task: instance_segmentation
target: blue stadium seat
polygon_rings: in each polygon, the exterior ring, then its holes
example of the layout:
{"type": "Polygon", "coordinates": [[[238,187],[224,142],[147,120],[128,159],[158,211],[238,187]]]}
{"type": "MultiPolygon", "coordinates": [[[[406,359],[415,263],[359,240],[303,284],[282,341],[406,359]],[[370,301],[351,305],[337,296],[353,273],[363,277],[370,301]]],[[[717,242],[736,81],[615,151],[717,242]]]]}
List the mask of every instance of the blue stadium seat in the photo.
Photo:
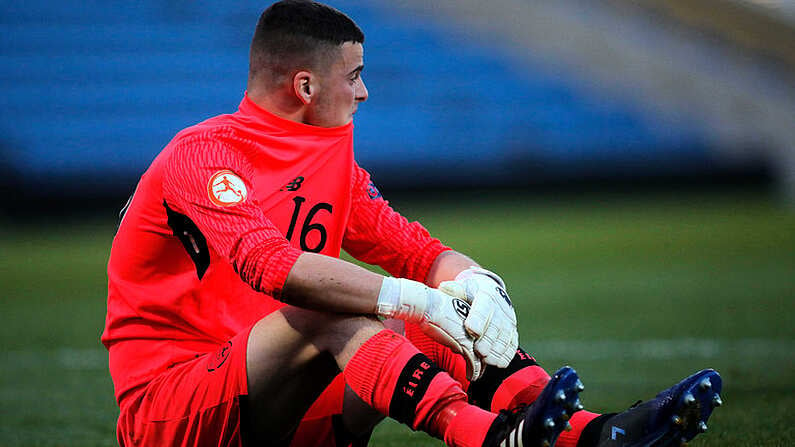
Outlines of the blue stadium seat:
{"type": "MultiPolygon", "coordinates": [[[[75,174],[97,182],[133,180],[177,130],[207,117],[235,110],[246,85],[248,43],[261,6],[244,1],[68,1],[30,0],[0,3],[0,139],[0,149],[19,151],[6,158],[42,177],[75,174]],[[109,170],[123,175],[107,176],[109,170]]],[[[398,171],[407,166],[432,167],[442,161],[475,173],[511,161],[531,160],[580,170],[596,162],[633,161],[643,157],[678,159],[703,156],[703,147],[694,129],[672,128],[629,105],[588,90],[576,80],[545,70],[543,66],[517,66],[514,60],[457,37],[454,29],[424,19],[410,20],[389,11],[387,3],[344,1],[333,3],[356,19],[366,33],[365,76],[371,97],[356,117],[357,156],[363,164],[376,170],[398,171]]]]}

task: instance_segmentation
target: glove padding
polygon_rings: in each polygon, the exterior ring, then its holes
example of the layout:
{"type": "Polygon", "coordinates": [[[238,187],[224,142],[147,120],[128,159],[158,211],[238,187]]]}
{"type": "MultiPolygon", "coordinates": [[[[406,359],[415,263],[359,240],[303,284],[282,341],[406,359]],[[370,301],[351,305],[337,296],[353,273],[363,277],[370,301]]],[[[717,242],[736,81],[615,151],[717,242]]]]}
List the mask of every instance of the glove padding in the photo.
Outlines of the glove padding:
{"type": "Polygon", "coordinates": [[[475,354],[473,338],[469,335],[464,324],[466,318],[470,311],[470,305],[464,300],[435,289],[430,289],[434,296],[426,312],[427,318],[419,324],[420,329],[432,339],[448,347],[454,352],[461,354],[466,361],[467,369],[467,377],[471,382],[481,377],[483,370],[482,360],[475,354]]]}
{"type": "Polygon", "coordinates": [[[470,312],[464,323],[466,330],[475,340],[475,351],[483,360],[487,364],[502,368],[506,368],[513,358],[518,347],[517,319],[510,299],[505,289],[504,283],[500,277],[489,271],[475,266],[462,272],[457,276],[455,281],[448,281],[441,284],[439,289],[451,295],[467,301],[471,306],[470,312]]]}
{"type": "Polygon", "coordinates": [[[483,369],[481,359],[475,354],[474,341],[466,329],[464,323],[469,313],[470,305],[464,299],[427,286],[421,283],[407,279],[386,277],[383,281],[376,308],[376,314],[384,317],[401,319],[405,321],[417,323],[423,332],[434,340],[448,347],[465,358],[467,366],[467,378],[474,381],[481,376],[483,369]]]}

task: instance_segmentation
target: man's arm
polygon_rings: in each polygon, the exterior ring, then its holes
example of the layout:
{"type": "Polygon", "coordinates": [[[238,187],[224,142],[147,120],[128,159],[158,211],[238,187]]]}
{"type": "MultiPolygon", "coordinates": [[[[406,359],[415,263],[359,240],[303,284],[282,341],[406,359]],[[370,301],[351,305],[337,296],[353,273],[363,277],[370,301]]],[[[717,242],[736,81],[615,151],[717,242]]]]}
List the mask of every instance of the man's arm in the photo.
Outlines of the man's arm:
{"type": "Polygon", "coordinates": [[[445,246],[417,222],[411,222],[390,207],[378,191],[365,170],[356,165],[352,186],[353,207],[343,243],[343,248],[356,258],[369,264],[377,264],[396,277],[409,278],[440,289],[472,305],[471,309],[467,308],[465,326],[470,335],[475,338],[479,354],[490,364],[504,367],[508,365],[518,344],[515,314],[503,280],[497,275],[481,268],[472,259],[445,246]]]}
{"type": "Polygon", "coordinates": [[[432,264],[425,282],[432,287],[438,287],[442,282],[454,280],[458,274],[473,266],[480,267],[475,261],[463,254],[452,250],[448,250],[439,254],[432,264]]]}
{"type": "Polygon", "coordinates": [[[475,351],[489,364],[506,367],[511,360],[518,345],[517,321],[511,301],[507,293],[504,281],[496,274],[482,268],[470,258],[460,253],[450,250],[442,253],[434,260],[426,280],[428,284],[467,301],[471,306],[465,324],[468,333],[475,338],[475,351]]]}
{"type": "Polygon", "coordinates": [[[349,262],[323,255],[311,253],[302,253],[288,274],[282,295],[282,299],[292,305],[308,308],[342,313],[375,314],[377,301],[384,277],[349,262]]]}
{"type": "MultiPolygon", "coordinates": [[[[286,281],[283,296],[285,301],[297,306],[346,313],[371,314],[375,313],[376,304],[382,282],[384,277],[351,263],[339,259],[312,253],[303,253],[292,267],[286,281]]],[[[459,273],[478,264],[467,256],[455,251],[450,250],[442,252],[434,261],[427,276],[426,284],[437,289],[442,282],[454,280],[459,273]]]]}
{"type": "Polygon", "coordinates": [[[474,354],[473,341],[466,332],[460,307],[468,305],[459,299],[439,290],[409,279],[385,277],[338,259],[322,255],[302,252],[293,247],[266,216],[260,206],[242,193],[237,201],[229,204],[214,202],[209,191],[220,168],[250,189],[251,169],[245,158],[214,141],[192,142],[174,148],[163,179],[163,193],[166,204],[189,217],[201,231],[215,251],[226,258],[244,281],[257,290],[294,305],[330,312],[375,315],[418,323],[426,333],[466,356],[473,376],[480,375],[480,363],[474,354]]]}
{"type": "Polygon", "coordinates": [[[464,356],[466,360],[468,377],[474,380],[480,376],[484,367],[474,352],[474,341],[468,334],[464,324],[466,312],[462,313],[462,309],[469,309],[468,305],[460,298],[413,280],[381,276],[342,260],[318,254],[302,253],[294,264],[287,277],[281,298],[295,306],[344,313],[373,314],[388,318],[393,318],[416,324],[430,337],[464,356]]]}
{"type": "Polygon", "coordinates": [[[437,239],[430,236],[427,230],[417,222],[410,222],[391,207],[371,181],[370,175],[356,164],[352,179],[352,200],[350,216],[343,239],[343,249],[355,258],[368,264],[379,266],[395,277],[412,279],[416,281],[427,282],[429,269],[440,253],[450,250],[437,239]]]}

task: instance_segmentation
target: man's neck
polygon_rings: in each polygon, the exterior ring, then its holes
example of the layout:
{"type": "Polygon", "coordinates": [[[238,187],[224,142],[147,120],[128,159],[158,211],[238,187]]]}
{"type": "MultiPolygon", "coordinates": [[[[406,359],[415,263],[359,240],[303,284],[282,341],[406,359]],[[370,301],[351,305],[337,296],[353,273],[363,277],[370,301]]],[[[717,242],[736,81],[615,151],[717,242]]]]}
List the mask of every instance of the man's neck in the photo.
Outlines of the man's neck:
{"type": "Polygon", "coordinates": [[[281,118],[300,123],[306,124],[305,119],[305,109],[302,105],[298,104],[293,100],[278,92],[265,93],[254,90],[247,92],[249,99],[258,106],[281,118]]]}

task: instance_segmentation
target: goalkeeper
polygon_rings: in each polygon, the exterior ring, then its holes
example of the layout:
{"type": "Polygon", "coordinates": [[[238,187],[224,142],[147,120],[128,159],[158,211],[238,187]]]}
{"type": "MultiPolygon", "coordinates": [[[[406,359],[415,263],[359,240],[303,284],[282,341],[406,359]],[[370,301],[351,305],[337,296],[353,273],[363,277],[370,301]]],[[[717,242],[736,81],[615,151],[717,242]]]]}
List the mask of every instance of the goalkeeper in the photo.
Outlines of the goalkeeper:
{"type": "Polygon", "coordinates": [[[247,91],[235,113],[215,117],[179,132],[141,178],[114,239],[109,262],[108,312],[102,340],[109,351],[109,364],[120,412],[116,433],[120,445],[337,445],[365,445],[375,424],[386,415],[455,446],[506,445],[584,447],[612,442],[618,434],[626,445],[677,444],[706,429],[704,423],[719,400],[720,377],[712,370],[696,373],[650,401],[619,414],[599,415],[582,410],[578,395],[583,387],[573,369],[564,367],[550,377],[518,344],[515,313],[502,279],[429,235],[420,224],[408,221],[391,208],[353,156],[353,114],[369,94],[362,79],[364,35],[352,20],[335,9],[311,1],[287,0],[271,5],[260,17],[251,46],[247,91]],[[361,261],[382,266],[392,277],[381,276],[338,259],[342,248],[361,261]]]}

